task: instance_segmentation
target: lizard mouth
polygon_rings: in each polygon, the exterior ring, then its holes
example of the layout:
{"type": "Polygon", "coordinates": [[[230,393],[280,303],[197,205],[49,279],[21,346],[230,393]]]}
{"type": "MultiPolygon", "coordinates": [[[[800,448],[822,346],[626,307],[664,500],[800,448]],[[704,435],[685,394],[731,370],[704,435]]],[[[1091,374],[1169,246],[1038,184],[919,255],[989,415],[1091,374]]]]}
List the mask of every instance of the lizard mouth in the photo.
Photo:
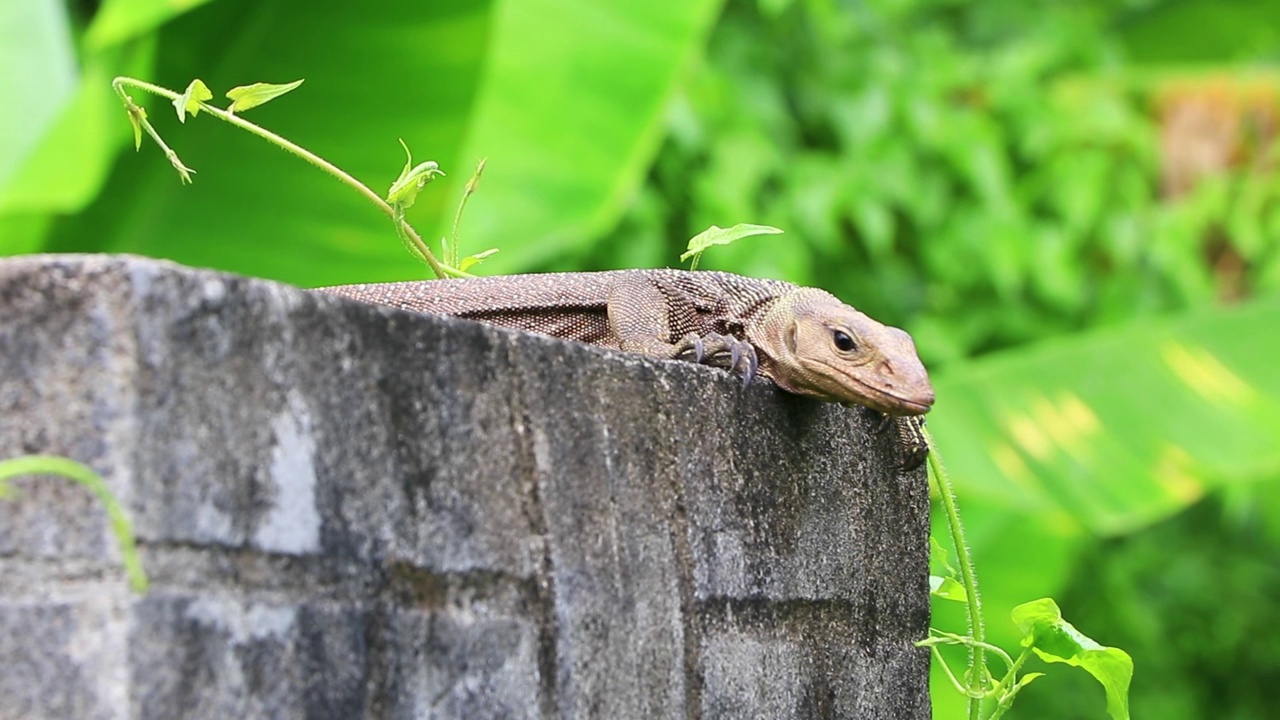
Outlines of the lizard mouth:
{"type": "Polygon", "coordinates": [[[896,396],[890,396],[903,407],[910,411],[906,414],[915,415],[919,415],[927,413],[932,408],[932,403],[926,403],[896,396]]]}
{"type": "Polygon", "coordinates": [[[842,376],[858,386],[860,398],[851,401],[890,415],[900,416],[907,415],[923,415],[931,409],[933,402],[933,395],[931,389],[927,397],[909,397],[893,393],[882,387],[870,384],[856,377],[842,372],[842,376]]]}
{"type": "Polygon", "coordinates": [[[923,415],[931,409],[932,403],[896,395],[879,388],[857,381],[860,386],[866,390],[868,398],[874,400],[874,404],[867,402],[868,407],[890,415],[923,415]]]}

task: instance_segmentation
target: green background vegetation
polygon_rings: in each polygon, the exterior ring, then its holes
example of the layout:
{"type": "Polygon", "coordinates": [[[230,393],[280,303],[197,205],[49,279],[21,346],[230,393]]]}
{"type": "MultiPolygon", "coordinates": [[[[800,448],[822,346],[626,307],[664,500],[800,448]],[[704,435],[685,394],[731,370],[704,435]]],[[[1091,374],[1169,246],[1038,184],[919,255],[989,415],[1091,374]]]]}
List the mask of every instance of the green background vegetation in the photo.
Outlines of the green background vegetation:
{"type": "MultiPolygon", "coordinates": [[[[484,273],[673,265],[686,239],[712,224],[763,223],[787,230],[711,251],[701,265],[824,287],[878,318],[911,330],[936,380],[938,405],[929,422],[956,482],[984,593],[990,640],[1010,648],[1018,636],[1007,615],[1015,604],[1051,594],[1079,629],[1134,656],[1133,712],[1138,718],[1270,718],[1280,655],[1274,636],[1280,583],[1280,217],[1276,135],[1280,130],[1280,8],[1266,3],[1157,0],[1058,2],[919,0],[655,0],[601,3],[594,0],[394,1],[373,4],[235,0],[208,2],[24,0],[0,5],[0,252],[132,252],[306,285],[427,277],[402,248],[387,220],[348,189],[257,139],[203,116],[179,126],[167,104],[135,94],[168,142],[198,174],[184,187],[151,142],[132,154],[129,124],[109,81],[122,73],[180,90],[198,76],[219,95],[234,85],[307,79],[302,88],[246,116],[326,157],[381,192],[404,164],[397,136],[449,174],[427,188],[407,216],[427,239],[440,237],[476,161],[487,156],[489,166],[462,222],[463,254],[498,246],[484,273]]],[[[1020,696],[1009,718],[1103,717],[1102,690],[1081,672],[1055,669],[1020,696]]],[[[959,717],[961,698],[936,684],[936,717],[959,717]]],[[[937,607],[935,625],[961,630],[959,607],[937,607]]]]}

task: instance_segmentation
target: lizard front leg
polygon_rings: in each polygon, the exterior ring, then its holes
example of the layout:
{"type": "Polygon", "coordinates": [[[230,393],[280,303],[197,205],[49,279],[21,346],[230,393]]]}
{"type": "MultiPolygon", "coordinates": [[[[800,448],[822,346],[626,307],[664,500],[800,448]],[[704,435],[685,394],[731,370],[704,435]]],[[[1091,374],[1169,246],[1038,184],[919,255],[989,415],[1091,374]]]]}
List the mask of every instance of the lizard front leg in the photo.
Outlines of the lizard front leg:
{"type": "Polygon", "coordinates": [[[892,426],[900,453],[900,457],[897,468],[909,471],[920,466],[927,457],[930,447],[923,430],[926,419],[922,416],[893,416],[881,413],[881,420],[876,429],[876,433],[883,433],[892,426]]]}
{"type": "Polygon", "coordinates": [[[745,384],[749,384],[758,370],[758,359],[755,348],[748,341],[712,332],[687,334],[672,342],[671,314],[688,313],[691,317],[698,314],[693,299],[680,297],[678,293],[667,294],[645,278],[628,278],[619,281],[610,290],[607,306],[610,327],[618,342],[620,349],[660,358],[690,361],[742,372],[745,384]],[[672,305],[684,303],[679,308],[672,305]]]}

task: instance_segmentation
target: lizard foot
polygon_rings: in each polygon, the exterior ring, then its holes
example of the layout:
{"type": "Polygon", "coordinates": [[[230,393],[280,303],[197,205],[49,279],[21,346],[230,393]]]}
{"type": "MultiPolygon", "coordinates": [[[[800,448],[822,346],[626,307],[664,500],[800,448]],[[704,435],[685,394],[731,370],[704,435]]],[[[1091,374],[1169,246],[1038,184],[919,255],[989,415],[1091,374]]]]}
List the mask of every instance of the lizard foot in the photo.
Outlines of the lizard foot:
{"type": "Polygon", "coordinates": [[[899,461],[894,465],[895,469],[909,471],[918,468],[927,457],[930,448],[922,430],[925,420],[923,416],[893,416],[872,410],[878,417],[872,430],[877,435],[883,434],[891,428],[894,429],[900,453],[899,461]]]}
{"type": "Polygon", "coordinates": [[[878,435],[882,434],[891,428],[897,426],[896,418],[890,415],[873,411],[880,417],[872,431],[878,435]]]}
{"type": "Polygon", "coordinates": [[[728,336],[712,333],[701,337],[691,333],[684,337],[674,346],[674,356],[680,359],[723,368],[733,372],[742,372],[744,387],[750,384],[758,369],[758,358],[755,348],[749,342],[728,336]]]}
{"type": "Polygon", "coordinates": [[[923,416],[891,417],[896,428],[901,454],[897,469],[908,471],[918,468],[928,456],[929,446],[923,431],[925,421],[923,416]]]}

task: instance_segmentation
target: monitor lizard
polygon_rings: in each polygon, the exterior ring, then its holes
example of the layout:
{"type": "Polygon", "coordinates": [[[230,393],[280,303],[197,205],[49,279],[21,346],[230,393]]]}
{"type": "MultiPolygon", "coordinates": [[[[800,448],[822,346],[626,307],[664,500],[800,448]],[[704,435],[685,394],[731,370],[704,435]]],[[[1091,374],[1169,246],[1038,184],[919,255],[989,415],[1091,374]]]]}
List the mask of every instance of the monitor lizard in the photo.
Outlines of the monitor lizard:
{"type": "Polygon", "coordinates": [[[879,323],[822,290],[721,272],[660,269],[640,269],[598,272],[532,274],[323,287],[316,290],[366,303],[419,312],[447,315],[665,359],[685,360],[740,371],[748,384],[758,373],[787,391],[824,401],[863,405],[886,415],[882,428],[894,423],[901,446],[900,468],[917,468],[929,451],[922,431],[923,417],[934,402],[934,392],[909,334],[879,323]]]}

